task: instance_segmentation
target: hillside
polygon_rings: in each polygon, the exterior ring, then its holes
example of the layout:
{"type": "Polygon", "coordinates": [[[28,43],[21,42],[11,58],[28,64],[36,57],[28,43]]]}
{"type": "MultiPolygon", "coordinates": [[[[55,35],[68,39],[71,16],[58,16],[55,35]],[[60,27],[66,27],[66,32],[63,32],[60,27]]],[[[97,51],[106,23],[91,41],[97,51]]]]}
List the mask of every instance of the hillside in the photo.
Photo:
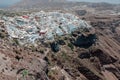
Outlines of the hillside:
{"type": "MultiPolygon", "coordinates": [[[[66,6],[66,10],[59,9],[59,10],[50,9],[47,11],[39,11],[39,10],[35,12],[31,11],[12,12],[0,10],[0,14],[0,61],[1,59],[0,66],[0,80],[120,80],[120,16],[119,5],[114,5],[103,3],[97,3],[93,5],[93,3],[88,4],[84,3],[73,3],[69,5],[71,3],[63,3],[70,6],[66,6]]],[[[42,3],[32,3],[32,1],[26,0],[26,5],[20,2],[18,6],[22,4],[25,6],[30,4],[34,5],[42,3]]],[[[51,5],[54,7],[54,5],[58,6],[58,4],[53,4],[52,2],[44,1],[44,3],[51,3],[47,7],[51,5]]],[[[64,2],[59,3],[59,7],[61,6],[60,4],[64,2]]],[[[39,8],[41,6],[41,5],[37,7],[39,8]]]]}

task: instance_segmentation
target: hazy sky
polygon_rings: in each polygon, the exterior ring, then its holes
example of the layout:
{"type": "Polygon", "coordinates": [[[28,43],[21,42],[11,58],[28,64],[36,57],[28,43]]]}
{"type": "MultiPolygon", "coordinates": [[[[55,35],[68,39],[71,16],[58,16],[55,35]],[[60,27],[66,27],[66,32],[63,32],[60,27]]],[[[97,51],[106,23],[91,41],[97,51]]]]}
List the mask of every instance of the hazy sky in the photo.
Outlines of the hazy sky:
{"type": "Polygon", "coordinates": [[[8,6],[13,4],[21,0],[0,0],[0,7],[8,6]]]}
{"type": "Polygon", "coordinates": [[[120,0],[67,0],[70,1],[78,1],[82,2],[80,1],[85,2],[83,1],[88,2],[105,2],[117,4],[120,4],[120,0]]]}
{"type": "MultiPolygon", "coordinates": [[[[115,3],[120,4],[120,0],[67,0],[70,1],[80,1],[93,2],[104,2],[115,3]]],[[[3,7],[11,5],[21,0],[0,0],[0,7],[3,7]]]]}

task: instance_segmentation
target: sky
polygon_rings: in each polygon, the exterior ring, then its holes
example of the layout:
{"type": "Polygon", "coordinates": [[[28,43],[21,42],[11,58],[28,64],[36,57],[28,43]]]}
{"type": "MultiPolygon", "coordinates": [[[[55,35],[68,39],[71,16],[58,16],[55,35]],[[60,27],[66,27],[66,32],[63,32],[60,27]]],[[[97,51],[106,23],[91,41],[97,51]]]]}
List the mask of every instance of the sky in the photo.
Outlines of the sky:
{"type": "MultiPolygon", "coordinates": [[[[89,2],[105,2],[117,4],[120,4],[120,0],[67,0],[70,1],[78,1],[82,2],[80,1],[84,2],[82,1],[89,2]]],[[[0,7],[4,7],[9,6],[21,0],[0,0],[0,7]]]]}
{"type": "Polygon", "coordinates": [[[120,0],[67,0],[70,1],[78,1],[82,2],[80,1],[85,2],[104,2],[116,4],[120,4],[120,0]]]}
{"type": "Polygon", "coordinates": [[[9,6],[21,0],[0,0],[0,7],[4,7],[9,6]]]}

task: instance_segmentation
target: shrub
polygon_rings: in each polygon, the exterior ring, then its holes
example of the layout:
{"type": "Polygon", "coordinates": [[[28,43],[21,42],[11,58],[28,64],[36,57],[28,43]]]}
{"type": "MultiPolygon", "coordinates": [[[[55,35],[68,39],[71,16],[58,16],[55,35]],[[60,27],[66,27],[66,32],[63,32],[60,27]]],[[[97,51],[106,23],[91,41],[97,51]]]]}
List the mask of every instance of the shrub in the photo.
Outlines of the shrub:
{"type": "Polygon", "coordinates": [[[22,75],[24,79],[25,80],[26,80],[26,76],[29,74],[28,70],[24,69],[26,70],[23,70],[22,75]]]}
{"type": "Polygon", "coordinates": [[[73,44],[69,43],[68,42],[68,47],[72,48],[70,49],[73,50],[74,48],[73,44]]]}
{"type": "Polygon", "coordinates": [[[0,38],[4,38],[6,36],[2,33],[0,33],[0,38]]]}
{"type": "Polygon", "coordinates": [[[64,60],[67,60],[68,58],[67,54],[64,52],[62,52],[62,55],[61,55],[64,60]]]}
{"type": "Polygon", "coordinates": [[[17,39],[13,39],[15,43],[15,44],[19,45],[19,41],[17,39]]]}

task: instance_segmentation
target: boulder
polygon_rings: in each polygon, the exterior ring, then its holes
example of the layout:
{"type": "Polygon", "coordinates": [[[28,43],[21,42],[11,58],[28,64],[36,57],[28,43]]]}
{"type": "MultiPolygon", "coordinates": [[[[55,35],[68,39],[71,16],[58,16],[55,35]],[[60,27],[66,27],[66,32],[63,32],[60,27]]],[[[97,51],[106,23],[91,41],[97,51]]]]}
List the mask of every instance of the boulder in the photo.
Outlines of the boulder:
{"type": "Polygon", "coordinates": [[[85,10],[77,10],[76,12],[79,16],[83,16],[88,12],[85,10]]]}
{"type": "Polygon", "coordinates": [[[58,43],[61,45],[65,45],[66,44],[64,40],[58,40],[58,43]]]}
{"type": "Polygon", "coordinates": [[[53,42],[52,44],[51,42],[51,48],[54,52],[58,52],[59,50],[59,44],[57,42],[53,42]]]}
{"type": "Polygon", "coordinates": [[[91,53],[92,56],[94,57],[98,57],[100,61],[101,64],[104,65],[114,63],[118,60],[116,59],[115,59],[107,54],[108,53],[104,53],[101,49],[98,49],[92,52],[91,53]]]}
{"type": "Polygon", "coordinates": [[[74,43],[74,45],[79,47],[86,48],[90,48],[88,47],[92,46],[92,43],[93,45],[96,41],[96,39],[97,39],[95,34],[89,34],[88,36],[84,36],[82,33],[82,35],[78,37],[74,43]]]}
{"type": "Polygon", "coordinates": [[[80,53],[79,58],[83,59],[86,58],[90,58],[91,57],[90,53],[86,52],[82,52],[84,53],[80,53]]]}

